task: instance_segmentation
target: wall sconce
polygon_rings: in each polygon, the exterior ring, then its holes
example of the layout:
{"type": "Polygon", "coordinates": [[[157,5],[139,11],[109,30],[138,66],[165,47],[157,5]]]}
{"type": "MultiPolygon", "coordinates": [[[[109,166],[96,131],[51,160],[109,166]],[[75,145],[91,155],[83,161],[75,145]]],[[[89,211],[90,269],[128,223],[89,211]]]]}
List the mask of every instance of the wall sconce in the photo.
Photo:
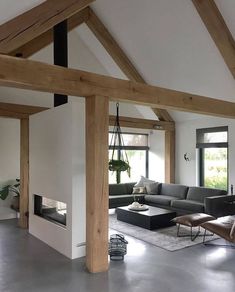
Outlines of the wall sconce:
{"type": "Polygon", "coordinates": [[[190,160],[190,159],[187,152],[185,153],[184,154],[184,160],[187,162],[191,161],[190,160]]]}

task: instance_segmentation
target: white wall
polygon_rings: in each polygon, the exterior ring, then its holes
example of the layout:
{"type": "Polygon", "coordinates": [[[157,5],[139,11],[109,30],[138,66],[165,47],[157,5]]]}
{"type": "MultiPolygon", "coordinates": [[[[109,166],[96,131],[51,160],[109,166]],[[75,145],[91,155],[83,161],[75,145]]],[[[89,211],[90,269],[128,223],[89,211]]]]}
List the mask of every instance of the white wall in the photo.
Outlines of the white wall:
{"type": "Polygon", "coordinates": [[[84,107],[84,100],[71,103],[45,111],[30,117],[30,179],[29,198],[30,202],[29,209],[29,232],[60,252],[70,258],[84,256],[85,252],[84,245],[78,248],[77,245],[85,242],[85,153],[84,144],[85,140],[84,129],[85,118],[84,107]],[[62,227],[34,214],[33,205],[33,194],[38,194],[54,200],[63,202],[67,204],[67,224],[66,228],[62,227]]]}
{"type": "MultiPolygon", "coordinates": [[[[4,118],[0,118],[0,150],[1,148],[0,155],[0,186],[3,186],[9,183],[14,183],[16,178],[19,178],[20,174],[20,124],[19,120],[13,119],[4,118]]],[[[12,210],[10,208],[11,201],[12,199],[12,195],[10,195],[4,200],[0,200],[0,219],[5,219],[14,218],[17,214],[12,210]]]]}
{"type": "Polygon", "coordinates": [[[196,147],[196,129],[201,128],[221,126],[228,126],[229,152],[229,184],[235,184],[235,120],[230,119],[218,118],[204,118],[204,119],[188,121],[186,122],[176,123],[176,182],[179,183],[189,185],[196,185],[197,181],[197,170],[196,147]],[[187,152],[190,158],[189,162],[185,162],[183,155],[187,152]]]}

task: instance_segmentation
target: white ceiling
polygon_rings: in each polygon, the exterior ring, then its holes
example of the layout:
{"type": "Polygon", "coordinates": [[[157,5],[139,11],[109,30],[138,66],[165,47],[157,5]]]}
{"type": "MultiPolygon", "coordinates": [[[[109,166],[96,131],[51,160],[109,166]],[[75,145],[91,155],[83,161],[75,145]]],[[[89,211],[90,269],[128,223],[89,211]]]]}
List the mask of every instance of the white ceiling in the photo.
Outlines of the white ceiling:
{"type": "MultiPolygon", "coordinates": [[[[191,1],[187,0],[98,0],[91,5],[95,11],[142,75],[149,84],[165,87],[226,100],[235,101],[235,82],[223,59],[205,27],[191,1]]],[[[105,74],[121,78],[126,78],[86,26],[82,25],[76,31],[80,37],[103,66],[105,74]]],[[[0,24],[42,2],[34,0],[1,0],[0,5],[0,24]]],[[[231,32],[235,35],[235,0],[215,0],[231,32]]],[[[197,115],[170,111],[176,121],[201,117],[197,115]]],[[[139,108],[138,111],[148,119],[151,115],[147,109],[139,108]]],[[[90,71],[92,66],[91,61],[88,65],[90,71]]]]}

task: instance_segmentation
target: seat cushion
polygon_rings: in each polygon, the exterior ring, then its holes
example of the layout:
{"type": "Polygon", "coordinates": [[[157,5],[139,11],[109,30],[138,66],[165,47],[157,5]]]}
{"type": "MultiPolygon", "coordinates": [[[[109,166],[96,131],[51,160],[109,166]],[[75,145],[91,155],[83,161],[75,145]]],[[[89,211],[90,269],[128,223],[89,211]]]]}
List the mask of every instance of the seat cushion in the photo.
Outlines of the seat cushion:
{"type": "Polygon", "coordinates": [[[188,192],[188,187],[184,185],[174,184],[169,184],[163,183],[161,184],[160,195],[172,196],[175,197],[182,199],[184,199],[186,198],[187,190],[188,192]]]}
{"type": "Polygon", "coordinates": [[[191,212],[199,213],[203,213],[204,211],[204,204],[197,201],[189,200],[174,200],[176,201],[172,201],[171,204],[172,207],[175,208],[183,210],[187,210],[191,212]]]}
{"type": "MultiPolygon", "coordinates": [[[[134,199],[134,196],[129,194],[125,194],[123,195],[119,195],[109,196],[109,207],[112,208],[120,206],[130,205],[129,204],[133,203],[134,199]]],[[[144,201],[144,195],[135,195],[136,201],[143,203],[144,201]]]]}
{"type": "Polygon", "coordinates": [[[145,202],[148,203],[152,203],[166,206],[170,206],[171,205],[171,201],[176,200],[178,200],[178,198],[170,196],[164,195],[145,195],[145,202]]]}
{"type": "Polygon", "coordinates": [[[203,223],[211,220],[215,220],[215,217],[212,216],[204,213],[195,213],[191,214],[188,214],[176,217],[172,220],[176,223],[188,226],[193,227],[197,226],[203,223]]]}
{"type": "Polygon", "coordinates": [[[226,191],[217,189],[201,187],[189,187],[189,189],[187,195],[187,200],[191,200],[196,201],[203,203],[204,203],[204,198],[214,196],[226,195],[227,193],[226,191]]]}

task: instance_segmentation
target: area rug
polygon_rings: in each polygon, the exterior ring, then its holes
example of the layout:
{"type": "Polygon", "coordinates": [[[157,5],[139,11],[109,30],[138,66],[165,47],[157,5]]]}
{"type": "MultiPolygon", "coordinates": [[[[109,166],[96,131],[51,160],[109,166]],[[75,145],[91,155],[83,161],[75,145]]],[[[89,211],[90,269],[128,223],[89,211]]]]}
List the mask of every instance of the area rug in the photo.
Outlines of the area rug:
{"type": "MultiPolygon", "coordinates": [[[[171,251],[176,251],[184,248],[193,246],[202,243],[203,237],[199,236],[193,241],[191,241],[190,237],[176,237],[177,231],[177,227],[173,226],[159,229],[151,231],[137,226],[120,221],[116,219],[116,214],[114,214],[109,216],[109,228],[117,231],[124,234],[129,235],[138,239],[146,242],[166,250],[171,251]]],[[[190,229],[181,225],[180,229],[180,233],[185,234],[190,234],[190,229]]],[[[206,241],[214,240],[220,238],[215,235],[213,236],[207,236],[206,241]]],[[[203,234],[204,230],[202,229],[201,233],[203,234]]]]}

